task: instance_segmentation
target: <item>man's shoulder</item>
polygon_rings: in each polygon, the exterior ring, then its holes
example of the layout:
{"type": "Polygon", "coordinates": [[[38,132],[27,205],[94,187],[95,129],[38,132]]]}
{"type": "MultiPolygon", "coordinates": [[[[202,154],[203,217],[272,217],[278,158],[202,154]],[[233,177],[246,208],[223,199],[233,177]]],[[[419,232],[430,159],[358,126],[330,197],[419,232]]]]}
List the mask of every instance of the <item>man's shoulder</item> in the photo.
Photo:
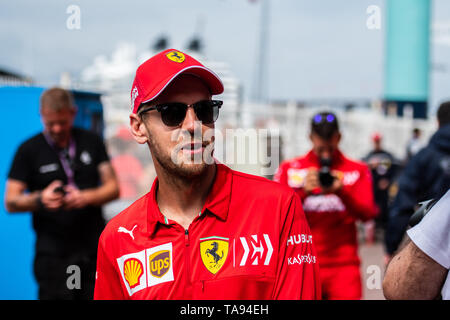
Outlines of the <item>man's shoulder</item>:
{"type": "Polygon", "coordinates": [[[18,150],[23,151],[29,151],[34,150],[37,148],[39,149],[44,142],[45,144],[45,139],[42,133],[38,133],[30,137],[25,140],[19,145],[18,150]]]}
{"type": "Polygon", "coordinates": [[[84,141],[94,141],[99,142],[97,141],[102,141],[102,137],[96,133],[92,131],[77,127],[74,127],[72,132],[75,138],[84,141]]]}
{"type": "Polygon", "coordinates": [[[367,170],[369,169],[368,165],[364,161],[351,158],[347,156],[343,155],[342,154],[343,163],[346,170],[352,170],[350,171],[357,170],[361,171],[363,170],[367,170]]]}

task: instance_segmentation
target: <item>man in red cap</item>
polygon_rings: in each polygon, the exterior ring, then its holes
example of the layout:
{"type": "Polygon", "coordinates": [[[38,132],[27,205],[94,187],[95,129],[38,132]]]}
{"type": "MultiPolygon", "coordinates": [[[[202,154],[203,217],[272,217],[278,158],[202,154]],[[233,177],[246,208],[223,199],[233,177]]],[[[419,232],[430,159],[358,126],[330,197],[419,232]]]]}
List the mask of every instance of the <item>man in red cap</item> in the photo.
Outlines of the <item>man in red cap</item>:
{"type": "Polygon", "coordinates": [[[343,299],[347,300],[360,299],[362,295],[362,287],[359,266],[356,220],[368,221],[376,216],[376,208],[373,198],[371,175],[368,167],[363,163],[354,161],[346,157],[338,148],[341,137],[337,117],[328,111],[315,114],[311,121],[311,129],[310,138],[313,145],[312,150],[305,155],[282,163],[275,175],[275,180],[292,188],[301,198],[306,217],[309,223],[317,249],[320,268],[323,298],[333,300],[343,299]]]}
{"type": "Polygon", "coordinates": [[[320,299],[320,290],[315,251],[307,222],[303,213],[299,197],[290,189],[265,179],[237,172],[214,160],[214,127],[222,102],[211,97],[223,93],[223,85],[216,74],[188,55],[177,50],[170,49],[162,52],[149,59],[138,68],[131,91],[132,111],[130,115],[131,131],[136,141],[149,147],[157,175],[150,191],[110,221],[100,238],[94,299],[320,299]]]}

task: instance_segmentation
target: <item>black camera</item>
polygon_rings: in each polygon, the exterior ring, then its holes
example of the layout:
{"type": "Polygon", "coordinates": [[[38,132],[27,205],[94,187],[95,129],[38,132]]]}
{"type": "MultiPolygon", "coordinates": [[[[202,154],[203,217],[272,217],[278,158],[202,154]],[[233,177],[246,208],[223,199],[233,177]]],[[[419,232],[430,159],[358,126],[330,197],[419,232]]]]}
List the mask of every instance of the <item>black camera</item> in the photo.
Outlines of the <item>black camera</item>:
{"type": "Polygon", "coordinates": [[[320,161],[319,178],[320,185],[325,188],[327,188],[331,187],[334,181],[335,177],[331,175],[331,165],[332,163],[331,158],[321,158],[320,161]]]}
{"type": "Polygon", "coordinates": [[[433,199],[425,201],[419,203],[420,207],[416,210],[410,218],[409,223],[409,227],[413,227],[418,224],[431,209],[437,201],[435,200],[437,199],[433,199]]]}
{"type": "Polygon", "coordinates": [[[58,186],[60,187],[56,187],[53,191],[55,193],[61,193],[63,195],[67,194],[66,193],[65,188],[64,190],[64,186],[58,186]]]}

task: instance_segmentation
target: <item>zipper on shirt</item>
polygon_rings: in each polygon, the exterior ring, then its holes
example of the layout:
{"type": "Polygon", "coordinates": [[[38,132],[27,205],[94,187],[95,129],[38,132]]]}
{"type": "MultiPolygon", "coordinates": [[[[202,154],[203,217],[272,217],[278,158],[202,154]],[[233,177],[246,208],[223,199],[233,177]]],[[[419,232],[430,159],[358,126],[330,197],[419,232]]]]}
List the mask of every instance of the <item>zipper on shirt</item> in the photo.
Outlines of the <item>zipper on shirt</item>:
{"type": "Polygon", "coordinates": [[[190,278],[189,280],[190,274],[190,262],[189,253],[190,255],[189,248],[189,233],[188,229],[185,229],[185,258],[187,278],[187,285],[190,285],[190,278]]]}
{"type": "Polygon", "coordinates": [[[189,244],[189,234],[188,229],[185,229],[185,244],[188,248],[189,244]]]}

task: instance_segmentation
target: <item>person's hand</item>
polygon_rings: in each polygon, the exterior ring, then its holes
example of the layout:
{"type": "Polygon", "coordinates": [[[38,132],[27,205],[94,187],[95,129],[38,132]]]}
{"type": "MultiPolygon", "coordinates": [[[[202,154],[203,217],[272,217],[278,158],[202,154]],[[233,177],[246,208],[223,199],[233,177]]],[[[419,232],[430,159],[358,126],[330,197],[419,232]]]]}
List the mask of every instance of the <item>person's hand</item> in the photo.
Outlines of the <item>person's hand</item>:
{"type": "Polygon", "coordinates": [[[62,181],[58,180],[56,180],[51,183],[41,192],[40,199],[44,208],[50,211],[55,211],[59,209],[63,206],[64,202],[63,198],[65,198],[63,194],[59,192],[54,192],[56,188],[60,187],[64,186],[63,185],[62,181]]]}
{"type": "Polygon", "coordinates": [[[378,183],[378,188],[381,190],[386,190],[389,186],[389,180],[385,178],[381,179],[380,179],[378,183]]]}
{"type": "Polygon", "coordinates": [[[64,208],[67,209],[79,209],[87,206],[87,200],[83,191],[82,191],[75,187],[71,185],[67,185],[65,188],[66,194],[64,197],[64,208]]]}
{"type": "Polygon", "coordinates": [[[335,178],[333,181],[332,185],[329,187],[328,188],[322,187],[323,193],[328,194],[332,193],[335,194],[339,192],[343,187],[343,183],[341,179],[336,175],[332,172],[331,175],[335,178]]]}
{"type": "Polygon", "coordinates": [[[320,187],[319,176],[318,170],[315,168],[310,168],[307,173],[305,177],[304,187],[303,187],[305,192],[309,195],[310,194],[316,189],[320,187]]]}

